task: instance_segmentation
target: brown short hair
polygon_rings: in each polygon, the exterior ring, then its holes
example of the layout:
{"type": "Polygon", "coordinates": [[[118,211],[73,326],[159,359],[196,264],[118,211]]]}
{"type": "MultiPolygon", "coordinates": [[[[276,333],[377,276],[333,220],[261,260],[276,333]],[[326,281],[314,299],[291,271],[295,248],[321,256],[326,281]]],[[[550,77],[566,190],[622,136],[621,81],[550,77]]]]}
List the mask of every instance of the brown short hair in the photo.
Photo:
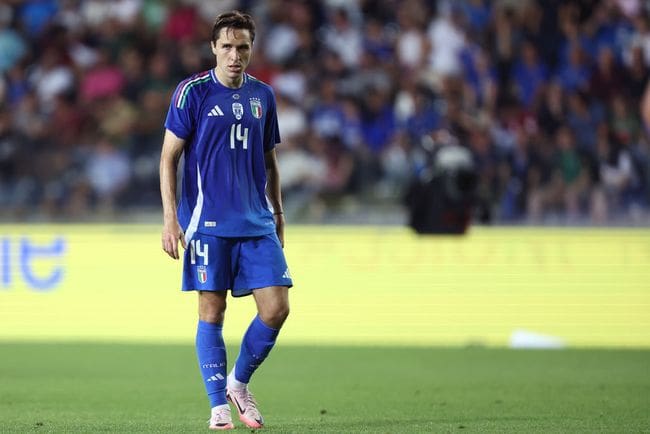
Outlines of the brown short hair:
{"type": "Polygon", "coordinates": [[[251,43],[255,38],[255,23],[250,15],[236,10],[224,13],[218,15],[214,23],[212,31],[212,42],[216,42],[219,36],[221,29],[225,28],[242,29],[250,30],[249,31],[251,38],[251,43]]]}

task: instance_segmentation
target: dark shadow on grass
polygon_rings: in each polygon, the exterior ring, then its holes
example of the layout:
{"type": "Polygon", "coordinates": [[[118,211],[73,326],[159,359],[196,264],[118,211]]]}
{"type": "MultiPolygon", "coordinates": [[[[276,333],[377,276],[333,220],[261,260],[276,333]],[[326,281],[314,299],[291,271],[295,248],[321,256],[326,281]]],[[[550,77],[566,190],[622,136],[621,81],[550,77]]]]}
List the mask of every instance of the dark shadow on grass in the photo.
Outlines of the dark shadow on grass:
{"type": "Polygon", "coordinates": [[[461,432],[465,430],[475,432],[483,430],[488,426],[493,426],[494,432],[501,430],[508,430],[507,423],[514,422],[512,430],[520,430],[523,424],[538,432],[543,432],[547,430],[556,430],[569,425],[582,422],[581,418],[553,417],[503,416],[501,417],[473,418],[403,418],[399,419],[391,418],[362,421],[358,420],[354,421],[328,420],[324,418],[317,423],[310,421],[303,421],[275,424],[271,423],[265,426],[265,432],[282,433],[322,432],[353,433],[373,432],[382,433],[393,433],[448,432],[452,431],[461,432]]]}

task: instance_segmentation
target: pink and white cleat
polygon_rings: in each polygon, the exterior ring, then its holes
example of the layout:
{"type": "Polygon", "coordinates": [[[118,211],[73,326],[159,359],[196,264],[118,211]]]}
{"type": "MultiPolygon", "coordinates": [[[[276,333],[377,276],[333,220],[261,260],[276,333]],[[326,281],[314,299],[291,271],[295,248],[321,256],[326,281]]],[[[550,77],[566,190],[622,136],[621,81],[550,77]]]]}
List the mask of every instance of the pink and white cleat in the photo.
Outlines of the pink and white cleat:
{"type": "Polygon", "coordinates": [[[249,392],[247,388],[239,389],[234,389],[227,388],[226,392],[226,396],[229,401],[234,404],[238,412],[240,421],[247,425],[249,428],[258,429],[263,427],[264,421],[262,416],[257,408],[257,404],[252,394],[249,392]]]}
{"type": "Polygon", "coordinates": [[[235,428],[232,421],[230,408],[227,406],[222,406],[218,407],[214,407],[211,413],[211,417],[209,421],[209,429],[214,430],[227,430],[235,428]]]}

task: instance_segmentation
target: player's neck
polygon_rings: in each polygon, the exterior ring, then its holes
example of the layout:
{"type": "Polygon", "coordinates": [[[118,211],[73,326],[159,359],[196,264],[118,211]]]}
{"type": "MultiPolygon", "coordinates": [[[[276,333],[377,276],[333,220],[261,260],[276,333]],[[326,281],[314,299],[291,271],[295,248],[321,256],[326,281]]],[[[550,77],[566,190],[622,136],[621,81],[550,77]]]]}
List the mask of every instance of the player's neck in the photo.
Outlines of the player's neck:
{"type": "Polygon", "coordinates": [[[219,68],[214,68],[214,72],[217,79],[222,85],[228,88],[234,89],[238,89],[242,86],[244,79],[244,74],[243,72],[236,77],[229,77],[221,74],[219,68]]]}

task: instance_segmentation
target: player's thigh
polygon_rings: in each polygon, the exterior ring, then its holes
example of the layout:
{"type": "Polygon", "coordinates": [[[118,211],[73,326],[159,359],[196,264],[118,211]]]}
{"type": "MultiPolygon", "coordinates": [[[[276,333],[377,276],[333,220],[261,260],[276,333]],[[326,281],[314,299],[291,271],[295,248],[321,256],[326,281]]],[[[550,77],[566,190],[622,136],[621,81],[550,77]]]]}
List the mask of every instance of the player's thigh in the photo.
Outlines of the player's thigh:
{"type": "Polygon", "coordinates": [[[203,234],[195,233],[189,242],[184,255],[183,277],[182,288],[185,291],[195,290],[200,291],[224,291],[232,287],[232,275],[231,271],[233,243],[229,239],[203,234]]]}
{"type": "Polygon", "coordinates": [[[245,295],[256,289],[276,286],[281,287],[291,287],[293,284],[281,244],[276,234],[272,233],[267,235],[239,240],[238,269],[233,290],[233,295],[245,295]]]}

